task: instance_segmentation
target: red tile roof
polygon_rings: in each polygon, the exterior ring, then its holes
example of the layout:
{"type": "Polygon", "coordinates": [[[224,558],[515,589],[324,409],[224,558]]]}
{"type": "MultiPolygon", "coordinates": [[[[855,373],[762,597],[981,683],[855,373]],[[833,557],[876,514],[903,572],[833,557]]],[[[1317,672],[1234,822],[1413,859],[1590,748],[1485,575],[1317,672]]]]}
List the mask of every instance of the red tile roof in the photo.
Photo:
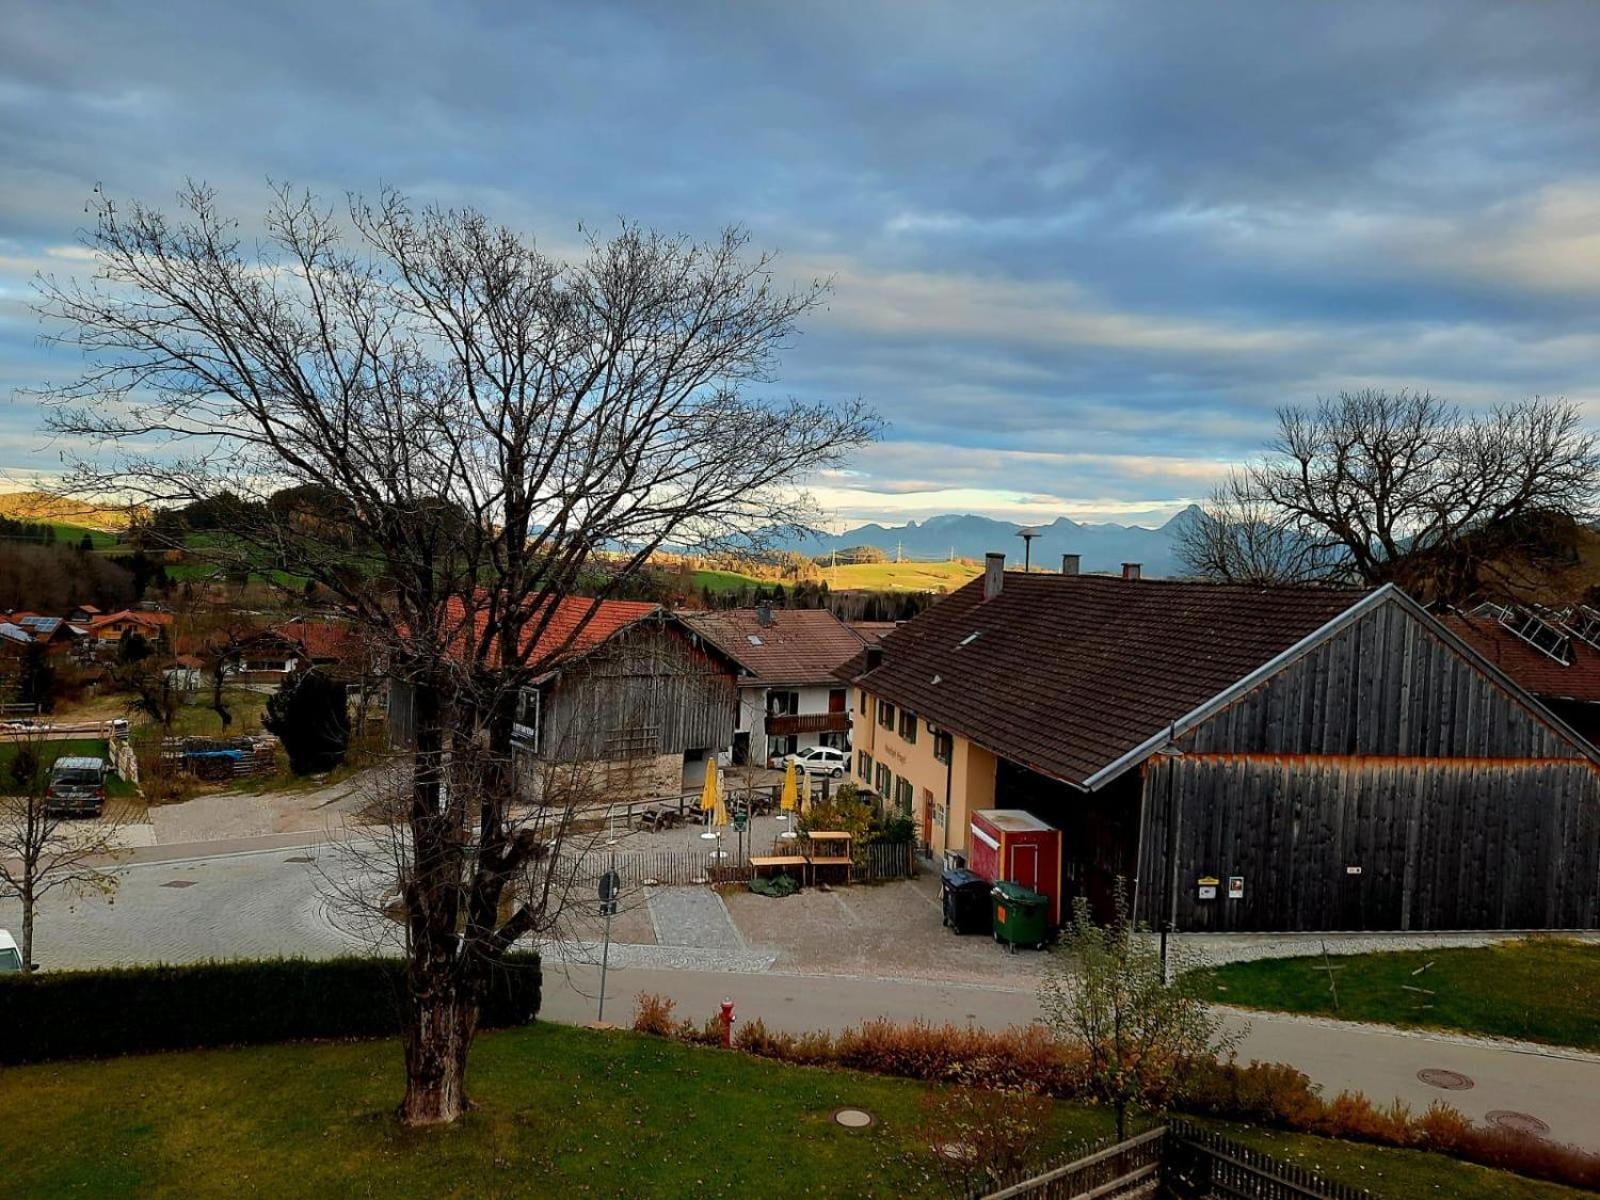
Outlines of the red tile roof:
{"type": "Polygon", "coordinates": [[[837,682],[835,672],[862,648],[862,639],[828,610],[771,609],[771,625],[762,625],[758,608],[742,608],[681,614],[685,623],[751,672],[764,685],[823,685],[837,682]]]}
{"type": "Polygon", "coordinates": [[[1042,774],[1078,785],[1347,610],[1365,593],[1341,589],[1268,589],[1194,582],[1007,572],[1001,594],[986,602],[980,577],[881,639],[881,664],[864,673],[868,650],[845,672],[869,691],[1042,774]]]}
{"type": "MultiPolygon", "coordinates": [[[[535,642],[534,635],[539,623],[537,615],[529,619],[525,628],[521,659],[528,666],[545,671],[588,653],[631,624],[662,611],[659,605],[647,602],[603,600],[598,602],[586,597],[567,597],[560,600],[550,622],[535,642]]],[[[451,602],[449,617],[456,627],[464,626],[465,607],[458,599],[451,602]]],[[[489,616],[481,610],[473,615],[474,640],[481,640],[489,616]]]]}
{"type": "Polygon", "coordinates": [[[1548,656],[1490,617],[1448,612],[1440,617],[1441,622],[1527,691],[1543,699],[1567,699],[1585,702],[1600,702],[1600,652],[1574,637],[1567,639],[1571,662],[1565,665],[1548,656]]]}
{"type": "Polygon", "coordinates": [[[300,647],[303,653],[313,660],[340,660],[351,651],[352,627],[342,622],[297,620],[273,626],[269,631],[300,647]]]}
{"type": "Polygon", "coordinates": [[[881,640],[885,636],[896,628],[900,622],[888,621],[849,621],[846,625],[864,641],[871,644],[881,640]]]}
{"type": "Polygon", "coordinates": [[[129,623],[152,628],[164,627],[173,623],[175,619],[173,613],[139,610],[123,610],[95,617],[87,624],[91,632],[115,623],[129,623]]]}

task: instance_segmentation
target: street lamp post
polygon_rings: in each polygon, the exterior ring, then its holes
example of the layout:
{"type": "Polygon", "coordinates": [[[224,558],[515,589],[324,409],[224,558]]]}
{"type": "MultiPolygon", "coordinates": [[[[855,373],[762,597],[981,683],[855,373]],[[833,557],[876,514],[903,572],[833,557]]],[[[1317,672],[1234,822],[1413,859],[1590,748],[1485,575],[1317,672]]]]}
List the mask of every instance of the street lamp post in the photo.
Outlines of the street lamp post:
{"type": "Polygon", "coordinates": [[[1164,984],[1170,982],[1168,971],[1168,932],[1176,932],[1177,890],[1178,818],[1175,800],[1176,795],[1175,786],[1178,760],[1183,756],[1175,741],[1175,723],[1169,732],[1168,742],[1157,752],[1166,762],[1165,822],[1167,838],[1165,851],[1163,896],[1165,912],[1160,931],[1160,957],[1164,984]]]}

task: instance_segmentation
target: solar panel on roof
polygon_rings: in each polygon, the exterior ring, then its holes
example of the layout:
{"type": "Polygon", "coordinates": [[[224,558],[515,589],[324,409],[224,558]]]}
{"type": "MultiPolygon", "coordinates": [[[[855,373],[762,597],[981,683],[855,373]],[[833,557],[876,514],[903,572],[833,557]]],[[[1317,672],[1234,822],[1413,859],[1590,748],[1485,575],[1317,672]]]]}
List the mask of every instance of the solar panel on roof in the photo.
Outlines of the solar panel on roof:
{"type": "Polygon", "coordinates": [[[1487,602],[1475,610],[1476,615],[1490,615],[1504,628],[1551,659],[1565,666],[1572,665],[1571,640],[1566,633],[1531,609],[1487,602]]]}

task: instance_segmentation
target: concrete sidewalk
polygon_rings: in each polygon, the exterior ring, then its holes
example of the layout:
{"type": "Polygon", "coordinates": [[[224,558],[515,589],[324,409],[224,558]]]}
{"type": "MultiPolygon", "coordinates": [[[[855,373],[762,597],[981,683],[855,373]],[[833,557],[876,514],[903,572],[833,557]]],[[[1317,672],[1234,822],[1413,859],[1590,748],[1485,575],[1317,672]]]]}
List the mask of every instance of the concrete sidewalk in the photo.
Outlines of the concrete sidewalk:
{"type": "MultiPolygon", "coordinates": [[[[1530,1114],[1550,1125],[1550,1138],[1600,1152],[1600,1055],[1439,1034],[1404,1031],[1308,1018],[1227,1010],[1229,1027],[1248,1027],[1240,1058],[1292,1063],[1330,1094],[1359,1089],[1380,1105],[1398,1098],[1419,1111],[1438,1099],[1476,1120],[1504,1111],[1530,1114]],[[1444,1091],[1420,1082],[1416,1073],[1429,1067],[1456,1071],[1474,1081],[1471,1089],[1444,1091]]],[[[773,972],[753,974],[625,969],[608,973],[607,1018],[622,1025],[631,1020],[635,997],[641,992],[662,994],[676,1001],[678,1015],[698,1021],[715,1013],[723,998],[734,999],[739,1020],[760,1019],[770,1027],[793,1032],[839,1028],[881,1015],[899,1021],[918,1019],[995,1027],[1033,1022],[1040,1014],[1033,991],[906,980],[800,976],[773,972]]],[[[548,1019],[580,1024],[595,1019],[599,971],[587,965],[547,970],[543,1015],[548,1019]]]]}

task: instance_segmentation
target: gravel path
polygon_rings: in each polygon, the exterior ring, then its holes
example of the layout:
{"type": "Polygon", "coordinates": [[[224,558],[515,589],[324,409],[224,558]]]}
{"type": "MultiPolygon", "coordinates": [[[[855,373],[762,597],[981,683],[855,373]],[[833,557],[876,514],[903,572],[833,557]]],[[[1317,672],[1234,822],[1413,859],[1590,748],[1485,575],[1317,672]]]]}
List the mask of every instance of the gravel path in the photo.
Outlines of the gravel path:
{"type": "Polygon", "coordinates": [[[720,896],[708,887],[665,887],[650,890],[647,902],[658,945],[662,947],[691,947],[699,950],[717,952],[746,950],[744,941],[735,927],[720,896]]]}

